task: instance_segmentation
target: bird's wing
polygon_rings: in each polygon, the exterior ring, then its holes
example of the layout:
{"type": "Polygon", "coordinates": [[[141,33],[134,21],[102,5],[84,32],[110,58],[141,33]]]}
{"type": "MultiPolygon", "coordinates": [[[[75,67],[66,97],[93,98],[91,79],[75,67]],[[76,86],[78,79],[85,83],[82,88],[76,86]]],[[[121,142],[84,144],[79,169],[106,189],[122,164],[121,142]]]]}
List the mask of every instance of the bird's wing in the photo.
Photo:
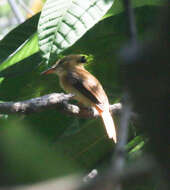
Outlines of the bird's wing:
{"type": "Polygon", "coordinates": [[[101,116],[105,126],[109,138],[113,138],[114,141],[117,142],[116,131],[116,129],[111,115],[109,111],[109,105],[107,96],[104,91],[101,85],[97,79],[87,71],[83,70],[80,72],[71,72],[67,74],[67,79],[66,77],[67,82],[77,90],[84,96],[88,98],[93,104],[94,102],[94,106],[101,116]]]}
{"type": "Polygon", "coordinates": [[[67,79],[72,86],[74,86],[74,88],[78,90],[81,94],[90,99],[93,103],[98,104],[103,104],[108,102],[107,96],[106,95],[102,87],[96,78],[87,71],[83,70],[80,71],[82,72],[72,72],[68,73],[67,78],[67,79]],[[87,74],[88,72],[88,76],[87,74]]]}

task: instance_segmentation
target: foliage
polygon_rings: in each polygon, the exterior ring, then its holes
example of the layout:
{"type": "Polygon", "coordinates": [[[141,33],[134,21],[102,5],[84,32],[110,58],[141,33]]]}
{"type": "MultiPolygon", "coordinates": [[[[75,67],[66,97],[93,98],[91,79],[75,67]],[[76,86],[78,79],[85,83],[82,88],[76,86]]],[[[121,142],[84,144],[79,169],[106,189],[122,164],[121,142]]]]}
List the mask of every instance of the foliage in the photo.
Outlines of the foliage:
{"type": "MultiPolygon", "coordinates": [[[[119,66],[116,58],[119,50],[127,41],[125,15],[120,1],[109,1],[106,5],[104,0],[100,0],[100,6],[96,9],[96,0],[92,7],[89,1],[74,1],[81,7],[86,7],[86,17],[83,18],[82,8],[77,12],[72,8],[70,9],[72,1],[68,4],[64,1],[47,0],[40,17],[38,14],[27,20],[6,35],[0,42],[0,75],[3,79],[0,85],[0,101],[14,101],[28,99],[49,93],[62,91],[59,85],[56,76],[43,77],[39,74],[47,67],[46,63],[54,63],[61,52],[63,56],[72,53],[90,54],[94,57],[94,61],[88,68],[101,82],[106,90],[111,104],[121,99],[121,87],[119,81],[119,66]],[[69,21],[70,15],[74,15],[75,22],[82,22],[85,27],[80,24],[76,25],[69,21]],[[59,36],[59,33],[67,44],[62,46],[59,36]],[[64,29],[66,21],[69,28],[69,32],[64,29]],[[94,15],[94,19],[90,19],[90,14],[94,15]],[[57,2],[57,10],[53,8],[57,2]],[[64,7],[64,8],[59,11],[58,7],[64,7]],[[110,7],[110,11],[106,12],[110,7]]],[[[9,117],[0,121],[2,138],[0,143],[5,162],[2,171],[4,171],[4,176],[10,176],[2,183],[25,183],[43,180],[52,177],[66,175],[70,173],[78,171],[85,172],[95,167],[100,168],[102,164],[106,164],[106,157],[108,158],[114,147],[113,142],[107,138],[104,129],[100,120],[75,118],[60,113],[56,110],[47,110],[47,111],[22,117],[9,117]]],[[[139,39],[142,40],[155,21],[158,10],[157,6],[159,1],[147,0],[133,0],[133,6],[135,7],[136,21],[139,39]]],[[[130,133],[128,149],[130,157],[138,151],[142,151],[144,145],[143,138],[140,137],[140,132],[133,126],[130,133]]]]}

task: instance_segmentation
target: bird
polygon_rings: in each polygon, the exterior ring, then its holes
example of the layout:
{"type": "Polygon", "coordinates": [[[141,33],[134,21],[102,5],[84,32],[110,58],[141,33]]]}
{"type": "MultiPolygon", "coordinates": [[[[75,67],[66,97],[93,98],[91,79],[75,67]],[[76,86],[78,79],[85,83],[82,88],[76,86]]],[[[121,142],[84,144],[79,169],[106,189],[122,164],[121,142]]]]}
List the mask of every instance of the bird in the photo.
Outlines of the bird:
{"type": "Polygon", "coordinates": [[[86,107],[94,107],[97,111],[102,119],[108,136],[111,140],[112,138],[115,143],[117,142],[117,138],[116,129],[114,122],[109,109],[109,103],[108,98],[102,86],[96,77],[95,77],[89,72],[85,69],[85,65],[87,62],[87,57],[84,55],[74,54],[70,54],[72,55],[65,56],[61,59],[60,59],[51,67],[43,72],[41,73],[44,75],[50,74],[54,74],[58,75],[59,79],[60,86],[62,87],[65,92],[70,93],[74,95],[73,98],[86,107]]]}

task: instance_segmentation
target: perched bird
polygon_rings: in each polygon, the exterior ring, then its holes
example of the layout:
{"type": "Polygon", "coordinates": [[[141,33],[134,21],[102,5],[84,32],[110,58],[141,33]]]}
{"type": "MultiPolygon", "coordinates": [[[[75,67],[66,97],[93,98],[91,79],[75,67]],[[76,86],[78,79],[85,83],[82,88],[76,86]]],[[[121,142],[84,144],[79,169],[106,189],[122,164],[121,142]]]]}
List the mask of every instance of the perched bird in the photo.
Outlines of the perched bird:
{"type": "Polygon", "coordinates": [[[106,129],[109,138],[112,138],[116,144],[117,140],[116,129],[111,115],[109,109],[109,102],[106,94],[99,81],[90,73],[84,68],[84,65],[87,61],[85,56],[79,55],[69,55],[59,60],[49,69],[43,72],[42,74],[49,74],[53,73],[58,75],[61,87],[68,93],[71,93],[75,95],[74,98],[75,99],[79,102],[85,106],[91,107],[95,107],[102,119],[106,129]]]}

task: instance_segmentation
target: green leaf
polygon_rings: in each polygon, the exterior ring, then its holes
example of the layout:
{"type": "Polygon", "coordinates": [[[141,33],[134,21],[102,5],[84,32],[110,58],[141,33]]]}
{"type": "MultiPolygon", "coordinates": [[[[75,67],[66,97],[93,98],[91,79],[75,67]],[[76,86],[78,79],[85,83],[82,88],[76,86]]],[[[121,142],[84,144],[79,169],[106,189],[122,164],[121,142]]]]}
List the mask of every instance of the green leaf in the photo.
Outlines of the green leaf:
{"type": "Polygon", "coordinates": [[[0,72],[0,77],[15,77],[17,75],[22,75],[26,73],[26,72],[30,72],[38,66],[42,60],[41,56],[40,56],[39,52],[37,53],[36,53],[26,58],[21,61],[18,62],[10,67],[9,67],[4,70],[0,72]]]}
{"type": "MultiPolygon", "coordinates": [[[[103,19],[104,19],[111,16],[115,15],[123,11],[124,11],[124,9],[123,2],[120,0],[115,0],[115,2],[109,10],[106,15],[104,15],[103,19]]],[[[131,0],[132,6],[134,8],[140,7],[148,5],[152,5],[157,6],[161,5],[164,2],[161,0],[131,0]]]]}
{"type": "Polygon", "coordinates": [[[28,124],[23,122],[17,117],[13,117],[6,120],[0,120],[1,126],[0,130],[1,132],[0,146],[1,154],[1,161],[3,161],[3,165],[1,165],[1,178],[0,185],[18,184],[29,183],[46,180],[52,178],[60,177],[74,173],[80,169],[76,163],[72,159],[68,159],[64,152],[64,151],[61,147],[56,150],[50,145],[48,139],[40,135],[33,132],[28,124]]]}
{"type": "Polygon", "coordinates": [[[19,48],[13,55],[9,56],[9,58],[3,62],[0,66],[0,71],[2,71],[7,68],[13,65],[27,57],[30,56],[35,53],[39,50],[38,45],[37,39],[37,35],[35,34],[29,38],[22,47],[19,48]]]}
{"type": "MultiPolygon", "coordinates": [[[[66,157],[71,158],[77,162],[82,168],[84,168],[88,169],[94,167],[94,165],[106,155],[109,151],[113,150],[113,149],[115,145],[112,139],[108,139],[107,135],[104,128],[102,121],[99,119],[97,121],[93,119],[90,119],[86,120],[79,120],[80,124],[79,125],[79,130],[75,133],[72,134],[70,133],[66,135],[65,131],[69,130],[69,125],[66,129],[63,134],[58,138],[57,139],[55,145],[56,150],[58,150],[61,146],[65,153],[66,157]]],[[[73,128],[74,132],[76,131],[73,128]]]]}
{"type": "Polygon", "coordinates": [[[143,138],[141,136],[137,136],[129,142],[126,146],[126,148],[129,152],[133,150],[134,148],[135,147],[142,142],[143,142],[143,138]]]}
{"type": "Polygon", "coordinates": [[[143,147],[145,143],[146,142],[142,141],[132,149],[129,153],[130,154],[132,154],[140,150],[141,150],[142,146],[143,147]]]}
{"type": "Polygon", "coordinates": [[[36,32],[37,28],[37,26],[40,14],[38,14],[34,16],[27,20],[23,23],[18,26],[7,34],[0,42],[0,64],[4,62],[10,56],[22,46],[30,37],[31,36],[36,32]]]}
{"type": "Polygon", "coordinates": [[[60,53],[67,48],[71,46],[88,30],[97,23],[112,5],[113,1],[106,2],[105,0],[84,0],[86,1],[78,0],[47,0],[45,5],[43,8],[40,18],[38,29],[39,44],[41,52],[43,57],[46,61],[46,63],[55,61],[59,53],[60,53]]]}

